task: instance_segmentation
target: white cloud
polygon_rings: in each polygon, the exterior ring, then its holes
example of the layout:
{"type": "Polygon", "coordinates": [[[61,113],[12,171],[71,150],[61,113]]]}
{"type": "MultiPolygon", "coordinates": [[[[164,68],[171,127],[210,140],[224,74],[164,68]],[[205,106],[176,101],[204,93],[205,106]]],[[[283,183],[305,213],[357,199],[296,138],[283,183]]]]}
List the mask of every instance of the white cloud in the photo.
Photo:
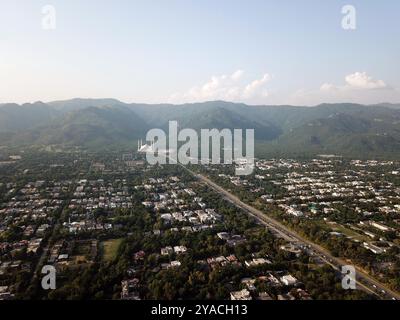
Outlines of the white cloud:
{"type": "Polygon", "coordinates": [[[345,78],[346,84],[352,88],[363,89],[375,89],[386,88],[387,86],[383,80],[376,80],[374,79],[365,72],[356,72],[354,73],[346,76],[345,78]]]}
{"type": "Polygon", "coordinates": [[[344,83],[337,85],[330,83],[325,83],[320,86],[319,90],[314,90],[314,89],[298,91],[290,97],[289,103],[298,104],[313,105],[323,103],[352,102],[354,103],[369,104],[379,103],[383,101],[393,101],[395,102],[400,100],[400,94],[392,87],[388,85],[382,80],[377,80],[365,72],[355,72],[344,77],[344,83]]]}
{"type": "Polygon", "coordinates": [[[278,90],[274,90],[269,86],[273,77],[267,73],[255,79],[249,78],[243,70],[238,70],[230,74],[212,76],[209,80],[202,84],[191,88],[185,92],[177,93],[169,97],[169,102],[174,103],[199,102],[201,101],[220,100],[238,102],[242,102],[250,104],[282,104],[305,105],[316,105],[322,103],[334,103],[349,102],[365,104],[370,104],[379,103],[383,101],[396,102],[400,101],[400,91],[387,84],[382,80],[378,80],[364,72],[355,72],[343,77],[343,82],[337,84],[330,82],[323,83],[319,88],[302,89],[293,92],[294,89],[278,90]]]}
{"type": "MultiPolygon", "coordinates": [[[[255,80],[253,81],[245,87],[243,94],[244,94],[244,97],[250,97],[259,92],[259,90],[263,88],[264,84],[270,80],[271,78],[272,77],[268,74],[264,74],[264,76],[260,79],[255,80]]],[[[267,91],[263,90],[263,95],[267,95],[267,91]]]]}
{"type": "Polygon", "coordinates": [[[328,83],[325,83],[321,85],[320,90],[323,91],[330,91],[335,90],[338,88],[332,84],[328,83]]]}
{"type": "Polygon", "coordinates": [[[365,90],[382,89],[389,88],[383,80],[376,80],[365,72],[356,72],[345,76],[345,85],[337,86],[329,83],[325,83],[321,85],[320,90],[325,92],[337,90],[345,91],[358,90],[365,90]]]}
{"type": "Polygon", "coordinates": [[[231,79],[236,81],[240,79],[243,75],[244,71],[242,70],[238,70],[236,71],[231,75],[231,79]]]}
{"type": "Polygon", "coordinates": [[[243,80],[244,70],[238,70],[229,75],[212,76],[211,79],[202,85],[193,87],[184,93],[176,93],[170,96],[169,101],[172,102],[194,102],[212,100],[216,100],[239,101],[248,102],[254,99],[260,98],[268,96],[268,92],[266,86],[267,82],[272,78],[269,74],[264,74],[262,78],[251,81],[247,83],[243,80]]]}

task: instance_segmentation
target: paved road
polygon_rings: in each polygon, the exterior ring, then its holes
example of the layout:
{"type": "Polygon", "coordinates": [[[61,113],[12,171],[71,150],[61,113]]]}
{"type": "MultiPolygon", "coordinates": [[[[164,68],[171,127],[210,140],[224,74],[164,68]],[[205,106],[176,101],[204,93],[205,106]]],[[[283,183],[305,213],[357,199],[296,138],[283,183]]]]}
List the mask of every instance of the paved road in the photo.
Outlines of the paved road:
{"type": "MultiPolygon", "coordinates": [[[[217,192],[222,195],[233,204],[242,209],[248,214],[282,237],[288,241],[300,243],[309,248],[308,252],[317,256],[322,260],[340,272],[342,267],[342,266],[350,264],[342,259],[334,257],[324,248],[302,237],[282,224],[278,221],[268,216],[261,211],[244,203],[237,197],[224,189],[203,175],[194,172],[185,167],[182,167],[208,185],[217,192]]],[[[400,294],[391,290],[386,286],[356,267],[357,275],[356,274],[357,287],[374,295],[382,299],[389,300],[400,300],[400,294]]]]}

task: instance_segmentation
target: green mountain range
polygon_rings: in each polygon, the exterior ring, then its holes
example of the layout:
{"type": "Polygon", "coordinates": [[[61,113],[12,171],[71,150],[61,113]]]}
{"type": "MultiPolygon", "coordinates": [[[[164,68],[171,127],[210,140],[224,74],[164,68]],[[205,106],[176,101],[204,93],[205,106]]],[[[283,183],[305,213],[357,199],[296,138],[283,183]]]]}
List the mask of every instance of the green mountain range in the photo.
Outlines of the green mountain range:
{"type": "Polygon", "coordinates": [[[38,102],[31,104],[0,104],[0,144],[14,146],[39,145],[61,145],[80,146],[88,148],[104,148],[105,146],[136,145],[136,139],[144,139],[147,131],[152,128],[168,129],[168,120],[178,120],[179,128],[208,129],[255,129],[257,153],[273,154],[299,154],[310,155],[325,153],[347,156],[396,157],[400,156],[400,105],[384,103],[370,106],[346,103],[340,104],[324,104],[313,107],[281,106],[251,106],[243,104],[220,101],[177,105],[161,104],[156,105],[144,104],[127,104],[115,99],[74,99],[47,103],[38,102]]]}

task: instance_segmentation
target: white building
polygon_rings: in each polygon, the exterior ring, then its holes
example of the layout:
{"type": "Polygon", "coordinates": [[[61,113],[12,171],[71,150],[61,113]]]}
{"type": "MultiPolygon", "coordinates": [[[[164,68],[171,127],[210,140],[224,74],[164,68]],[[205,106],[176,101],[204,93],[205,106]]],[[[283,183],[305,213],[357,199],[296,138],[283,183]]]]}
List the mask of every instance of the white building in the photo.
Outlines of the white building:
{"type": "Polygon", "coordinates": [[[295,285],[297,283],[297,279],[291,275],[290,274],[288,275],[282,276],[280,279],[280,281],[284,284],[288,286],[295,285]]]}
{"type": "Polygon", "coordinates": [[[252,298],[249,291],[246,289],[244,289],[240,291],[232,292],[230,294],[231,300],[252,300],[252,298]]]}

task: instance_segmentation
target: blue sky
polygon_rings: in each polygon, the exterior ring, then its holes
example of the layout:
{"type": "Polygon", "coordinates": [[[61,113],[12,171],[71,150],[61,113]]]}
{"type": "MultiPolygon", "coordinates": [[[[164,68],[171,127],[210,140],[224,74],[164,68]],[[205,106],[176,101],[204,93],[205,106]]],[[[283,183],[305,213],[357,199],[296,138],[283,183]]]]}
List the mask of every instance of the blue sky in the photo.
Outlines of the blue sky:
{"type": "Polygon", "coordinates": [[[99,0],[0,0],[0,102],[16,102],[47,101],[77,97],[113,97],[128,102],[188,102],[220,99],[259,104],[293,104],[310,105],[326,102],[350,101],[363,103],[400,102],[400,0],[329,1],[305,0],[256,1],[222,0],[153,0],[149,1],[99,0]],[[355,30],[344,30],[341,25],[342,17],[341,8],[348,3],[356,8],[357,25],[355,30]],[[42,7],[51,4],[56,9],[56,29],[42,30],[42,7]]]}

